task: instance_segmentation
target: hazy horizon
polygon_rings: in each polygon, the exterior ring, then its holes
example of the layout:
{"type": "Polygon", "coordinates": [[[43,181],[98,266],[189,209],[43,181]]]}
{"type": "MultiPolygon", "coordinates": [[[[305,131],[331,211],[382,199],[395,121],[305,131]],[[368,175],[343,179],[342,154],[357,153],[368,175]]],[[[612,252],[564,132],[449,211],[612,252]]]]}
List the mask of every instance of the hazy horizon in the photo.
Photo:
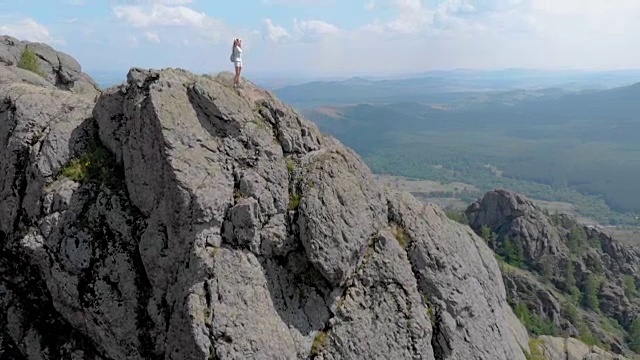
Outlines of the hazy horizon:
{"type": "Polygon", "coordinates": [[[585,69],[591,71],[637,69],[640,65],[640,49],[629,45],[640,43],[640,3],[636,0],[486,0],[361,0],[348,2],[333,0],[255,0],[216,3],[198,0],[54,0],[47,2],[32,0],[14,1],[0,0],[3,10],[0,20],[0,32],[26,40],[45,42],[73,56],[88,70],[121,71],[135,66],[149,68],[181,67],[200,72],[232,70],[228,57],[232,40],[236,36],[245,39],[245,70],[247,75],[268,73],[307,74],[326,76],[347,76],[410,74],[442,69],[468,69],[491,70],[509,68],[550,69],[585,69]]]}

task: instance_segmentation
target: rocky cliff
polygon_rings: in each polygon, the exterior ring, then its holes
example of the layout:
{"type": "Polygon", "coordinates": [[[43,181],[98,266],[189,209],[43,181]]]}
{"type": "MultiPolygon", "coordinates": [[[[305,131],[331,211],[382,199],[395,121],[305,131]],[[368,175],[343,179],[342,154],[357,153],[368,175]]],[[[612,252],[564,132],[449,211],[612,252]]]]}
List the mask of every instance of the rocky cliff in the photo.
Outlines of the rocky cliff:
{"type": "Polygon", "coordinates": [[[5,37],[3,43],[13,43],[10,51],[0,50],[0,146],[0,359],[466,359],[519,360],[529,351],[528,335],[508,305],[500,271],[489,246],[468,227],[450,221],[440,209],[417,202],[412,196],[382,188],[355,153],[326,135],[272,95],[247,82],[243,91],[233,90],[231,74],[201,77],[179,69],[151,70],[131,69],[125,84],[105,90],[97,98],[75,91],[77,82],[93,84],[70,59],[57,53],[57,62],[28,43],[51,68],[42,82],[14,68],[21,42],[5,37]]]}
{"type": "Polygon", "coordinates": [[[19,40],[10,36],[0,36],[0,84],[9,84],[15,82],[22,82],[49,88],[61,89],[92,98],[99,93],[97,85],[93,79],[82,71],[81,65],[74,58],[67,54],[56,50],[46,44],[19,40]],[[33,69],[27,71],[21,63],[24,59],[25,49],[33,54],[33,69]]]}
{"type": "Polygon", "coordinates": [[[504,190],[497,190],[488,193],[465,210],[471,226],[478,233],[484,233],[492,248],[506,259],[502,271],[511,305],[521,310],[518,315],[528,317],[537,332],[578,337],[621,354],[637,356],[629,350],[629,330],[632,324],[640,315],[640,294],[637,290],[640,280],[640,249],[622,244],[611,237],[593,228],[584,226],[565,215],[545,213],[530,200],[519,194],[504,190]],[[509,245],[512,251],[505,251],[505,239],[509,245]],[[520,251],[519,259],[512,259],[520,251]]]}

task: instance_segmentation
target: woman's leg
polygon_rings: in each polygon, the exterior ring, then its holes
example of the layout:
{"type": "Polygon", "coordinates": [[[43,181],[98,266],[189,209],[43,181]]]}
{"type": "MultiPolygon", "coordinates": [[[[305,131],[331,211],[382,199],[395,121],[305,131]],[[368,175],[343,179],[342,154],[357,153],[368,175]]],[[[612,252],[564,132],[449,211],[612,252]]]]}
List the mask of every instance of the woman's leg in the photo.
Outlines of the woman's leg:
{"type": "Polygon", "coordinates": [[[236,65],[235,70],[234,85],[238,85],[239,83],[239,79],[240,75],[241,67],[237,66],[236,65]]]}
{"type": "Polygon", "coordinates": [[[233,77],[233,84],[234,86],[238,84],[238,68],[237,66],[233,67],[236,69],[236,73],[233,77]]]}
{"type": "Polygon", "coordinates": [[[242,66],[238,66],[237,68],[236,66],[236,83],[239,87],[240,85],[240,81],[242,69],[242,66]]]}

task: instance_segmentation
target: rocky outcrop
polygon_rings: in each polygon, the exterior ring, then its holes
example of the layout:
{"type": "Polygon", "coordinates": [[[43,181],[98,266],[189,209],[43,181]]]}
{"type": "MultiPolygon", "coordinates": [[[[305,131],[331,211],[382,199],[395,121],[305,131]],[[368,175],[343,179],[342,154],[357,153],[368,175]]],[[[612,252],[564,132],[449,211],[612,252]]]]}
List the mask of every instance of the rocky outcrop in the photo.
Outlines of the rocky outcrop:
{"type": "Polygon", "coordinates": [[[484,224],[501,237],[507,235],[513,238],[519,236],[523,239],[525,255],[529,262],[534,262],[546,255],[567,254],[567,247],[563,245],[559,231],[533,202],[520,194],[505,190],[499,189],[485,194],[482,199],[470,205],[466,211],[470,222],[470,226],[475,230],[479,230],[484,224]]]}
{"type": "Polygon", "coordinates": [[[621,244],[609,236],[593,228],[583,226],[568,216],[546,213],[524,196],[505,190],[495,190],[488,193],[481,199],[469,206],[466,212],[471,227],[480,234],[484,225],[496,234],[494,248],[499,254],[506,238],[519,240],[523,247],[524,267],[533,273],[517,271],[503,271],[504,281],[514,304],[522,302],[535,314],[552,323],[567,336],[579,336],[579,328],[590,331],[603,343],[619,353],[627,353],[624,331],[605,329],[602,324],[610,324],[611,320],[602,318],[601,314],[613,320],[624,328],[628,328],[633,320],[640,314],[640,304],[637,297],[629,297],[629,284],[640,284],[640,249],[621,244]],[[598,299],[597,309],[582,309],[586,312],[578,319],[570,319],[562,308],[568,303],[585,304],[585,295],[587,291],[593,291],[598,299]],[[594,290],[589,290],[588,286],[595,286],[594,290]]]}
{"type": "Polygon", "coordinates": [[[98,86],[90,76],[83,72],[79,63],[69,55],[54,49],[47,44],[24,41],[19,40],[10,36],[2,35],[0,39],[0,84],[20,81],[31,84],[56,88],[70,91],[74,93],[93,98],[99,94],[98,86]],[[27,49],[31,51],[36,55],[40,74],[22,69],[18,67],[22,54],[27,49]]]}
{"type": "MultiPolygon", "coordinates": [[[[368,358],[457,359],[525,359],[529,336],[508,306],[499,268],[490,249],[468,228],[451,221],[436,207],[423,205],[409,195],[382,188],[355,153],[321,132],[278,99],[248,82],[240,92],[232,88],[232,75],[196,76],[184,70],[130,70],[126,84],[105,90],[96,101],[59,88],[79,74],[56,67],[46,84],[5,77],[0,84],[0,201],[0,359],[343,359],[368,358]]],[[[6,65],[18,56],[1,53],[6,65]]]]}
{"type": "Polygon", "coordinates": [[[620,356],[603,350],[595,346],[588,346],[576,339],[572,338],[561,338],[545,336],[542,336],[534,342],[535,346],[539,348],[540,353],[548,360],[624,360],[625,358],[620,356]]]}

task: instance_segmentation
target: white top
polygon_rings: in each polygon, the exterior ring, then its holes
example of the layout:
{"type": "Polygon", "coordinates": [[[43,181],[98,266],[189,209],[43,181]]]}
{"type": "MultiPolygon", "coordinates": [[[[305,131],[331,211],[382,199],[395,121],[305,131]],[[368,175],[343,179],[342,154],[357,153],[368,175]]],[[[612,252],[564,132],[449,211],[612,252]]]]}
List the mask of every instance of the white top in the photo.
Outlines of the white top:
{"type": "Polygon", "coordinates": [[[233,62],[242,61],[242,48],[236,45],[234,45],[232,53],[231,58],[233,62]]]}

